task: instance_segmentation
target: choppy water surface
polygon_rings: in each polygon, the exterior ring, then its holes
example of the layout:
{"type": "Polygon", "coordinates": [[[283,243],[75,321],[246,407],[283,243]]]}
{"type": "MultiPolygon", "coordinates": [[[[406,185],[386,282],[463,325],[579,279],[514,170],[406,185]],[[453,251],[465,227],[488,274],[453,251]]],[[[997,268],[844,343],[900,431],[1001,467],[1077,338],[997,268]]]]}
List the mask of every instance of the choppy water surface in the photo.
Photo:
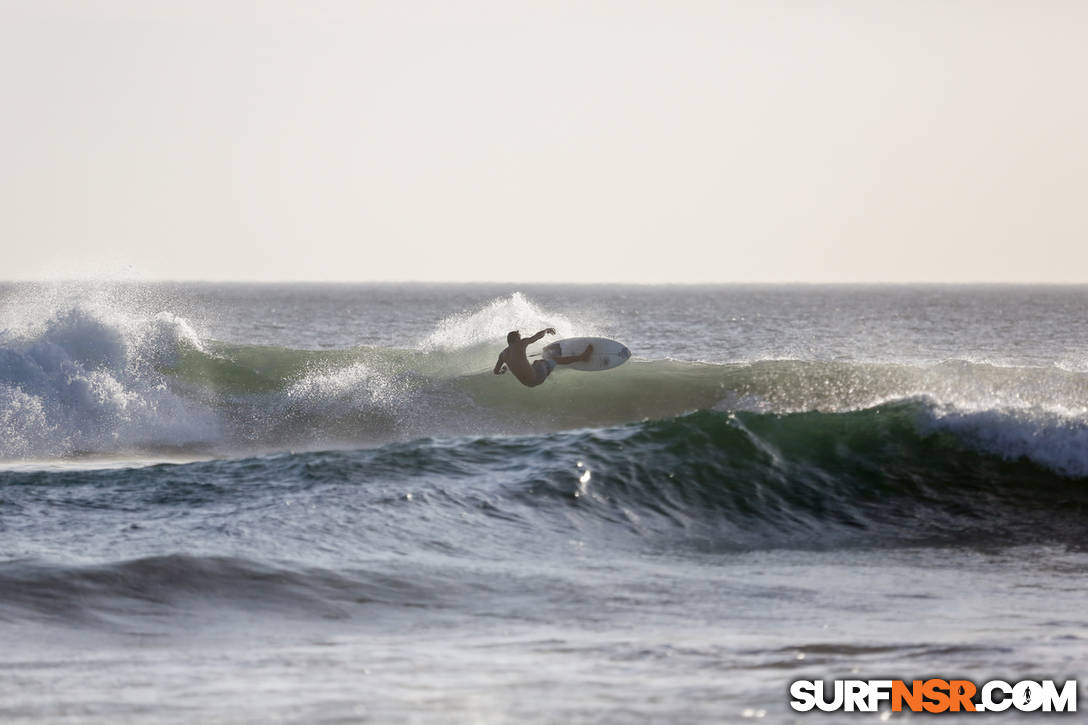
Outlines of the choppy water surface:
{"type": "Polygon", "coordinates": [[[794,679],[857,677],[1075,678],[1085,655],[1085,516],[1088,506],[1088,289],[1081,287],[530,287],[402,285],[121,285],[0,286],[0,642],[0,713],[6,721],[114,722],[411,721],[802,721],[788,709],[787,684],[794,679]],[[539,389],[489,373],[509,328],[532,332],[552,325],[561,336],[604,335],[625,341],[635,359],[605,374],[559,370],[539,389]]]}

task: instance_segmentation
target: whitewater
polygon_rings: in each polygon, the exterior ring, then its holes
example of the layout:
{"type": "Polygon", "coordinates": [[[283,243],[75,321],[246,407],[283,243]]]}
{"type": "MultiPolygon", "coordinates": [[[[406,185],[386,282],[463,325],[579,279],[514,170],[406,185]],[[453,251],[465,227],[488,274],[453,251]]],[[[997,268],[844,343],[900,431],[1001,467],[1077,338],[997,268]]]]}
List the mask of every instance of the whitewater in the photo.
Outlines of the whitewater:
{"type": "Polygon", "coordinates": [[[0,641],[0,713],[6,721],[118,722],[397,721],[801,721],[788,707],[788,682],[805,677],[958,675],[1072,678],[1085,654],[1083,615],[1088,449],[1088,288],[1009,286],[619,286],[135,284],[137,283],[0,284],[0,641]],[[564,337],[602,335],[627,343],[634,359],[603,374],[559,370],[539,389],[490,373],[508,329],[531,333],[548,326],[564,337]]]}

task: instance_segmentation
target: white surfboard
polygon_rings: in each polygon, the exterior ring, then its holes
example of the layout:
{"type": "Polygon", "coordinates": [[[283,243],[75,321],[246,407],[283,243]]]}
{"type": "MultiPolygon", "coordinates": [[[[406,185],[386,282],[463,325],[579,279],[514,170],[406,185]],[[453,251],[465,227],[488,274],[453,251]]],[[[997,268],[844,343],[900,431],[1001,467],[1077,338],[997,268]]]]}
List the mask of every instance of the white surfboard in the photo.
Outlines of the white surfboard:
{"type": "Polygon", "coordinates": [[[550,359],[583,354],[589,344],[593,344],[593,351],[587,360],[565,365],[561,367],[585,371],[599,371],[616,367],[627,361],[631,354],[629,349],[619,342],[605,338],[595,337],[579,337],[562,339],[551,343],[543,348],[542,355],[543,359],[550,359]]]}

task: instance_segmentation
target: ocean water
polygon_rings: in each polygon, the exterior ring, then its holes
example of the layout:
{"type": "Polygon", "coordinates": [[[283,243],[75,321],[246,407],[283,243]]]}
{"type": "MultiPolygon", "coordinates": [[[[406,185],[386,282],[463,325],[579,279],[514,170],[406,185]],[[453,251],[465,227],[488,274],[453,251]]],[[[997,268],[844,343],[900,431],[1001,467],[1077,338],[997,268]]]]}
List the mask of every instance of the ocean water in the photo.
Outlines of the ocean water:
{"type": "Polygon", "coordinates": [[[787,686],[793,679],[962,677],[973,680],[1076,679],[1088,656],[1088,287],[964,286],[728,286],[276,285],[74,283],[0,285],[0,719],[4,722],[776,722],[874,722],[890,713],[821,715],[791,711],[787,686]],[[561,336],[604,335],[628,344],[634,359],[607,373],[558,370],[538,389],[489,372],[510,328],[530,332],[550,326],[561,336]]]}

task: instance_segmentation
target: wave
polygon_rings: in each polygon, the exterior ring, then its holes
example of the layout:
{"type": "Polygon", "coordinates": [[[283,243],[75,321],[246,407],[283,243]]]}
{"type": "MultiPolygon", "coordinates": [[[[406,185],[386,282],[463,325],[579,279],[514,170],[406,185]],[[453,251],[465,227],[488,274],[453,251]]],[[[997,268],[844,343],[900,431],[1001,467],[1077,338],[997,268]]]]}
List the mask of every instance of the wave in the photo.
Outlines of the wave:
{"type": "Polygon", "coordinates": [[[1084,547],[1088,493],[1085,427],[1056,426],[1039,435],[1024,435],[1023,420],[946,413],[929,401],[912,399],[848,412],[759,413],[704,410],[666,419],[528,435],[417,439],[362,449],[320,451],[114,469],[7,470],[0,477],[0,499],[19,546],[6,552],[53,550],[78,539],[83,556],[98,557],[94,564],[18,559],[0,562],[0,622],[44,621],[145,632],[170,613],[212,610],[312,618],[342,618],[410,607],[458,608],[504,586],[519,602],[527,588],[555,586],[508,574],[497,577],[485,562],[511,563],[520,570],[534,556],[552,563],[570,555],[571,541],[597,557],[628,553],[681,557],[776,549],[826,550],[901,547],[1062,545],[1084,547]],[[38,516],[44,500],[94,515],[38,516]],[[108,561],[135,546],[141,558],[108,561]],[[242,548],[249,557],[213,555],[242,548]],[[305,565],[282,560],[304,556],[305,565]]]}
{"type": "Polygon", "coordinates": [[[446,319],[413,348],[358,347],[335,350],[307,350],[227,343],[200,337],[187,320],[168,312],[140,316],[91,305],[71,305],[0,334],[0,460],[59,459],[75,456],[245,455],[265,451],[368,446],[427,437],[535,434],[670,418],[693,411],[782,414],[859,412],[899,401],[923,401],[920,430],[950,433],[979,451],[1015,458],[1024,457],[1059,474],[1074,477],[1088,476],[1088,373],[1062,368],[1003,367],[957,360],[926,366],[887,363],[775,360],[720,364],[638,358],[607,374],[587,375],[558,370],[542,388],[525,389],[507,376],[498,378],[489,373],[507,327],[558,326],[561,334],[593,334],[601,331],[540,309],[519,294],[446,319]]]}
{"type": "Polygon", "coordinates": [[[677,529],[716,548],[876,546],[892,544],[1075,542],[1078,546],[1084,531],[1082,512],[1088,501],[1088,450],[1076,447],[1087,429],[1071,430],[1064,439],[1057,430],[1017,449],[975,435],[980,421],[948,416],[927,402],[916,399],[842,413],[809,412],[785,414],[703,411],[667,420],[647,422],[586,434],[587,440],[568,443],[579,454],[579,477],[541,487],[555,497],[588,501],[587,512],[665,532],[677,529]],[[1055,448],[1070,455],[1056,458],[1055,448]]]}
{"type": "Polygon", "coordinates": [[[238,557],[180,555],[176,554],[91,565],[69,565],[20,560],[0,563],[0,621],[30,618],[72,624],[130,627],[134,614],[142,618],[141,627],[148,627],[147,615],[212,607],[220,617],[224,606],[248,612],[300,614],[328,619],[344,618],[362,606],[427,607],[440,605],[443,587],[428,587],[416,577],[398,577],[384,572],[360,570],[341,572],[311,567],[305,568],[269,564],[238,557]]]}
{"type": "MultiPolygon", "coordinates": [[[[366,449],[311,452],[124,469],[7,471],[0,479],[0,497],[15,513],[46,496],[77,496],[80,507],[94,506],[97,519],[129,521],[133,516],[156,521],[153,547],[180,546],[197,539],[210,551],[235,548],[230,528],[185,528],[230,510],[233,525],[287,539],[295,546],[330,552],[404,552],[414,547],[473,559],[511,552],[540,551],[577,537],[600,550],[619,547],[722,550],[774,548],[957,544],[997,545],[1060,542],[1081,546],[1085,532],[1088,466],[1084,447],[1075,448],[1085,430],[1034,437],[1034,447],[1012,450],[975,435],[982,421],[948,416],[918,399],[842,413],[771,413],[700,411],[673,418],[598,428],[514,436],[482,436],[404,441],[366,449]],[[282,501],[297,503],[289,513],[282,501]]],[[[36,535],[52,540],[68,533],[39,530],[49,521],[36,523],[36,535]]],[[[104,546],[112,547],[115,534],[108,529],[104,546]]]]}

